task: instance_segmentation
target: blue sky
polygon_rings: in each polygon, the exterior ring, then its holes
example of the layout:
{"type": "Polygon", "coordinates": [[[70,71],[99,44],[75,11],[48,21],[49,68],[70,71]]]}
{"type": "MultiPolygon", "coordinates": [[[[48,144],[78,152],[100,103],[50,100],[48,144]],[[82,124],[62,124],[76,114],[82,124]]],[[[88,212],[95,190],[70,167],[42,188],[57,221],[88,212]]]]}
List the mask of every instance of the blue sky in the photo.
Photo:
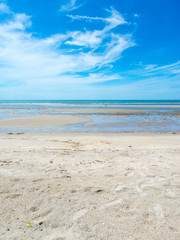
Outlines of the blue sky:
{"type": "Polygon", "coordinates": [[[4,1],[0,0],[0,99],[148,99],[180,99],[180,4],[179,0],[96,0],[31,0],[27,1],[21,0],[14,0],[4,1]]]}

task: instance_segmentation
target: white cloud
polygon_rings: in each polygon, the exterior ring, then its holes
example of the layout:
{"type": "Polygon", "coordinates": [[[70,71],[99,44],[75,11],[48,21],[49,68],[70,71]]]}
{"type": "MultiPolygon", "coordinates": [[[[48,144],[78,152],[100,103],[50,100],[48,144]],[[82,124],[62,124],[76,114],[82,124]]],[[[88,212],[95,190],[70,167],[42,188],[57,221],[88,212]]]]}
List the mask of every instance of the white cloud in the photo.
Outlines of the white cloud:
{"type": "Polygon", "coordinates": [[[149,70],[149,72],[155,72],[163,70],[166,71],[171,71],[169,72],[173,71],[178,68],[179,70],[180,66],[180,61],[176,61],[178,62],[171,64],[158,67],[156,66],[158,65],[154,65],[154,67],[153,67],[147,70],[149,70]]]}
{"type": "MultiPolygon", "coordinates": [[[[147,64],[139,63],[137,69],[116,74],[109,67],[113,68],[113,63],[122,57],[122,53],[127,49],[135,45],[131,34],[123,35],[115,33],[114,28],[127,23],[120,13],[112,8],[106,12],[110,15],[105,18],[74,15],[69,16],[74,20],[93,21],[101,21],[104,25],[101,29],[70,31],[53,35],[46,38],[38,38],[26,30],[32,24],[31,17],[25,14],[13,13],[5,3],[4,5],[0,4],[0,12],[8,14],[7,19],[0,24],[0,94],[1,98],[82,98],[137,98],[141,97],[145,99],[149,97],[156,98],[165,94],[169,97],[173,98],[179,94],[180,84],[180,62],[162,66],[158,66],[154,64],[147,64]],[[98,87],[92,87],[92,84],[112,81],[119,80],[123,81],[123,85],[118,85],[114,87],[110,85],[98,87]]],[[[77,2],[73,2],[75,7],[77,2]]]]}
{"type": "MultiPolygon", "coordinates": [[[[161,79],[162,76],[165,80],[165,77],[167,80],[167,78],[171,79],[172,77],[172,75],[176,75],[176,77],[180,79],[180,74],[179,76],[180,70],[180,61],[178,61],[172,64],[159,66],[156,64],[144,64],[141,62],[135,65],[139,66],[139,67],[133,70],[129,71],[123,74],[127,74],[129,76],[140,76],[140,78],[147,78],[151,79],[153,78],[157,78],[161,79]]],[[[151,83],[151,80],[150,81],[151,83]]]]}
{"type": "Polygon", "coordinates": [[[101,17],[91,17],[87,16],[73,15],[66,15],[69,17],[73,19],[74,20],[86,20],[91,22],[92,21],[105,21],[105,18],[101,17]]]}
{"type": "Polygon", "coordinates": [[[135,13],[134,16],[135,18],[139,18],[141,16],[139,14],[135,13]]]}
{"type": "Polygon", "coordinates": [[[13,19],[7,23],[3,24],[0,25],[0,28],[4,28],[4,31],[17,30],[24,30],[28,27],[31,26],[30,16],[28,16],[25,14],[15,14],[14,16],[13,14],[13,19]]]}
{"type": "Polygon", "coordinates": [[[61,11],[71,11],[79,8],[83,5],[82,4],[78,4],[77,1],[77,0],[68,0],[70,1],[66,4],[61,6],[60,12],[61,11]]]}
{"type": "Polygon", "coordinates": [[[127,24],[127,23],[120,13],[114,9],[112,7],[110,10],[106,10],[111,13],[111,16],[110,17],[105,19],[105,20],[109,25],[105,27],[105,30],[109,30],[114,28],[118,26],[119,25],[123,24],[127,24]]]}
{"type": "Polygon", "coordinates": [[[68,86],[84,86],[92,83],[116,80],[121,78],[118,74],[114,74],[109,71],[109,65],[112,65],[116,60],[120,58],[123,51],[128,48],[134,45],[131,35],[120,35],[112,32],[113,28],[127,22],[120,17],[119,13],[111,8],[111,16],[106,18],[102,18],[105,25],[101,30],[91,30],[75,31],[60,33],[44,38],[36,38],[33,34],[28,32],[27,28],[32,25],[31,17],[25,14],[16,13],[10,12],[6,20],[0,23],[0,84],[1,88],[0,92],[1,96],[6,93],[5,89],[9,89],[9,91],[15,91],[19,90],[27,93],[46,91],[57,91],[57,89],[62,89],[68,86]]]}
{"type": "Polygon", "coordinates": [[[93,31],[80,32],[80,31],[73,32],[69,34],[72,39],[73,40],[70,40],[66,41],[66,44],[80,46],[88,47],[93,48],[97,46],[102,42],[102,38],[103,36],[101,31],[98,31],[94,30],[96,31],[91,32],[93,31]]]}
{"type": "Polygon", "coordinates": [[[125,24],[127,23],[120,13],[115,10],[115,9],[111,8],[110,10],[106,10],[110,13],[110,16],[106,18],[98,17],[94,17],[75,15],[66,15],[68,16],[74,20],[79,20],[96,21],[100,21],[104,22],[105,26],[102,30],[87,31],[83,32],[77,31],[78,32],[73,32],[70,34],[71,40],[66,41],[66,44],[73,45],[95,48],[97,48],[101,43],[101,47],[105,45],[102,45],[103,41],[109,37],[111,37],[111,41],[110,41],[106,50],[106,54],[104,56],[107,60],[108,56],[112,56],[113,50],[116,55],[120,54],[124,49],[134,45],[133,41],[131,39],[131,35],[125,36],[121,36],[113,34],[109,34],[110,31],[119,25],[125,24]],[[109,48],[109,54],[107,51],[109,48]]]}
{"type": "Polygon", "coordinates": [[[11,13],[11,12],[8,6],[5,2],[1,2],[0,5],[0,14],[7,14],[11,13]]]}
{"type": "Polygon", "coordinates": [[[112,62],[119,58],[120,58],[122,52],[130,47],[134,46],[135,44],[132,40],[132,36],[130,35],[126,35],[124,36],[112,34],[112,40],[108,45],[107,50],[106,48],[106,53],[104,57],[104,62],[102,63],[110,63],[112,60],[112,62]],[[111,60],[111,61],[108,60],[112,59],[111,60]]]}
{"type": "MultiPolygon", "coordinates": [[[[103,46],[100,46],[105,38],[110,37],[104,29],[100,31],[94,30],[95,31],[77,32],[68,32],[64,34],[57,34],[50,37],[42,39],[36,38],[31,34],[26,32],[26,28],[32,24],[29,16],[25,14],[13,14],[9,21],[0,24],[0,62],[1,80],[10,79],[8,80],[28,81],[34,79],[43,78],[50,79],[53,77],[60,82],[64,78],[60,75],[69,74],[73,74],[76,72],[90,71],[105,64],[113,63],[118,58],[119,58],[122,52],[133,45],[131,38],[126,36],[111,35],[110,44],[104,43],[104,50],[97,53],[96,54],[95,49],[103,46]],[[70,53],[70,49],[66,49],[65,45],[73,45],[87,47],[88,51],[83,51],[83,50],[70,53]]],[[[106,22],[112,22],[106,19],[106,22]]],[[[123,19],[118,24],[122,23],[123,19]]],[[[117,23],[113,24],[114,27],[117,23]]],[[[113,13],[110,19],[112,19],[113,13]]],[[[116,11],[115,15],[117,15],[116,11]]]]}
{"type": "Polygon", "coordinates": [[[74,20],[82,20],[91,21],[89,22],[94,21],[101,21],[105,23],[106,25],[103,31],[108,31],[118,26],[119,25],[123,24],[127,24],[127,23],[120,13],[115,10],[116,9],[112,8],[112,6],[110,10],[105,10],[111,14],[110,17],[106,18],[100,17],[91,17],[87,16],[73,15],[66,15],[69,17],[73,19],[74,20]]]}

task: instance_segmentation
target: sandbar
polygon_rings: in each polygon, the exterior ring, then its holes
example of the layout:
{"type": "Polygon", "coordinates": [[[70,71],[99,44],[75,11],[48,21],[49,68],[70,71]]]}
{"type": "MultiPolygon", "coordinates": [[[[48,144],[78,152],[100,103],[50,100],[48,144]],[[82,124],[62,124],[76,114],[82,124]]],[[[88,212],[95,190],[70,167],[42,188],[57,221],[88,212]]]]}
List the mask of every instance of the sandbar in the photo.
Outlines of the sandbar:
{"type": "Polygon", "coordinates": [[[74,124],[83,123],[88,121],[88,119],[83,117],[67,115],[40,115],[36,116],[20,117],[15,118],[1,119],[0,120],[0,127],[39,127],[56,126],[60,126],[74,124]]]}

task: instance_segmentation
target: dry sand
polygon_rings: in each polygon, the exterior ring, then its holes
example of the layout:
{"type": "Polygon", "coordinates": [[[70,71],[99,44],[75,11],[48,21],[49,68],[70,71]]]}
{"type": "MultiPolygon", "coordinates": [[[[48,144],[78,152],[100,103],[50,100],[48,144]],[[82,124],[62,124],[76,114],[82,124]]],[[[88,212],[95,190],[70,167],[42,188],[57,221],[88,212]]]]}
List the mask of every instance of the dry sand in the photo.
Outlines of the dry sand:
{"type": "Polygon", "coordinates": [[[0,200],[1,204],[0,213],[0,239],[5,240],[33,240],[151,240],[180,240],[180,134],[150,134],[30,134],[14,135],[0,134],[0,200]]]}
{"type": "Polygon", "coordinates": [[[74,124],[83,123],[88,121],[88,119],[83,117],[67,115],[54,115],[56,116],[48,115],[40,115],[36,116],[21,117],[5,119],[0,119],[0,127],[41,127],[56,126],[60,126],[74,124]]]}

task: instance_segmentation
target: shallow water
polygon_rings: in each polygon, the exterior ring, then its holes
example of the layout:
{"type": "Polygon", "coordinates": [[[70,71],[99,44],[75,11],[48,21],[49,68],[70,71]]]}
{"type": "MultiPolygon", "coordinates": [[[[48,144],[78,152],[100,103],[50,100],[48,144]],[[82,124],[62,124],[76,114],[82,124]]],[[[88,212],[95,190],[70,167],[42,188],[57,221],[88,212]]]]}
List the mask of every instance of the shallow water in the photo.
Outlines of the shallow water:
{"type": "Polygon", "coordinates": [[[39,109],[15,109],[5,110],[0,112],[0,118],[3,119],[18,117],[33,116],[46,114],[53,115],[62,115],[60,114],[76,115],[89,118],[89,122],[77,124],[61,126],[59,127],[55,126],[43,127],[37,127],[15,128],[0,128],[0,133],[6,133],[13,132],[11,133],[26,132],[32,133],[41,132],[49,132],[47,133],[56,132],[62,133],[69,132],[67,133],[84,132],[94,132],[92,133],[101,132],[113,133],[140,132],[180,132],[180,118],[173,114],[173,111],[164,110],[158,111],[153,111],[147,110],[147,112],[142,114],[134,112],[126,114],[126,113],[121,114],[117,115],[112,113],[105,113],[107,114],[99,113],[98,114],[92,113],[79,113],[71,111],[72,112],[58,112],[49,110],[47,111],[40,111],[43,109],[39,109]]]}

